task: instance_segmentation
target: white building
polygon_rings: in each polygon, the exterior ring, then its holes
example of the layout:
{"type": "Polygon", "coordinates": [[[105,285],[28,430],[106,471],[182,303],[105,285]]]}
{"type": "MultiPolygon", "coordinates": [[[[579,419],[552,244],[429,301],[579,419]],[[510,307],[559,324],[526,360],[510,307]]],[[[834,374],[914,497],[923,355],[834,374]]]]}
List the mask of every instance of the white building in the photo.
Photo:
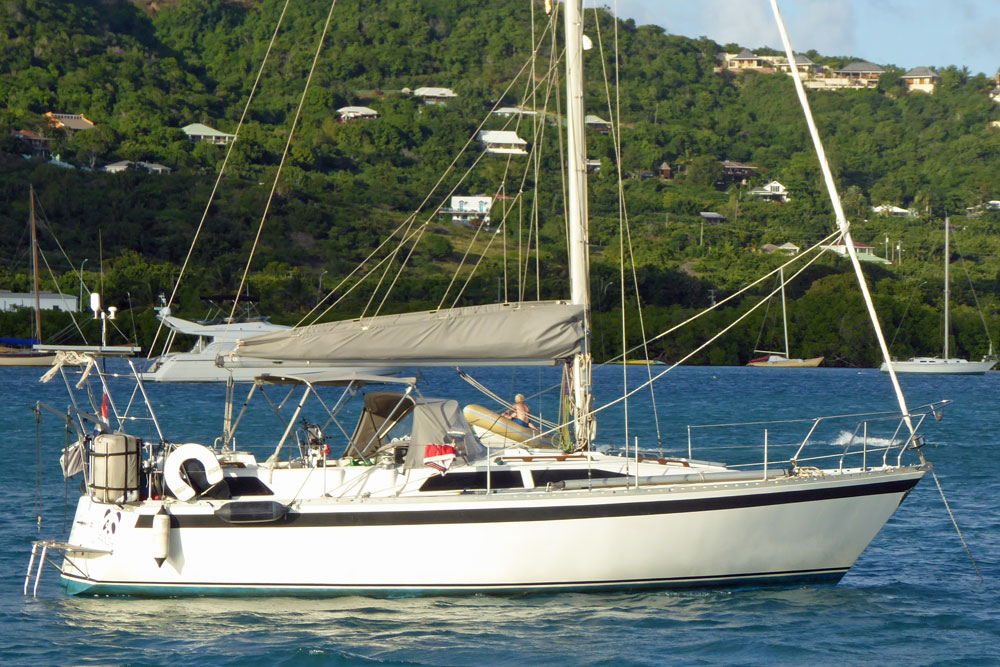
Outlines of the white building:
{"type": "Polygon", "coordinates": [[[448,88],[438,87],[420,87],[412,91],[413,96],[421,98],[425,104],[445,104],[449,99],[457,98],[457,94],[448,88]]]}
{"type": "Polygon", "coordinates": [[[170,172],[170,168],[160,164],[141,161],[132,161],[124,160],[106,165],[102,170],[109,173],[122,173],[130,169],[143,169],[149,173],[160,174],[166,174],[170,172]]]}
{"type": "Polygon", "coordinates": [[[453,196],[451,200],[451,208],[442,213],[450,213],[454,223],[476,227],[484,224],[490,225],[490,213],[493,201],[492,196],[480,195],[465,195],[461,196],[453,196]]]}
{"type": "MultiPolygon", "coordinates": [[[[38,297],[41,310],[59,310],[73,312],[78,311],[78,298],[75,296],[63,295],[56,293],[44,291],[40,291],[38,297]]],[[[17,293],[6,290],[0,290],[0,310],[9,311],[21,308],[35,308],[36,299],[34,293],[17,293]]]]}
{"type": "Polygon", "coordinates": [[[479,133],[478,138],[483,143],[487,153],[503,155],[527,155],[527,142],[517,136],[516,132],[512,131],[502,131],[484,130],[479,133]]]}
{"type": "Polygon", "coordinates": [[[778,181],[772,181],[763,186],[749,190],[748,195],[771,201],[785,202],[789,200],[790,196],[786,187],[778,181]]]}
{"type": "Polygon", "coordinates": [[[906,209],[894,205],[884,204],[876,207],[872,207],[872,211],[877,215],[888,217],[917,217],[916,212],[912,209],[906,209]]]}
{"type": "Polygon", "coordinates": [[[360,106],[346,106],[337,110],[339,117],[339,122],[344,123],[354,120],[369,120],[378,118],[378,112],[368,107],[360,106]]]}
{"type": "Polygon", "coordinates": [[[235,135],[221,132],[203,124],[199,123],[194,123],[181,128],[190,141],[195,142],[204,141],[215,144],[222,145],[227,145],[235,139],[235,135]]]}

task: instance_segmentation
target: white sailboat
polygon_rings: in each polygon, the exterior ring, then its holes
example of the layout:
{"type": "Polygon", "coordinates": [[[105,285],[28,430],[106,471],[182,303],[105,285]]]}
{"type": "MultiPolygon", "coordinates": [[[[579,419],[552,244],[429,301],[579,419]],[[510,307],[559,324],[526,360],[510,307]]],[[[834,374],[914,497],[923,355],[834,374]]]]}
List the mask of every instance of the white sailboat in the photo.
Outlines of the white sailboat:
{"type": "MultiPolygon", "coordinates": [[[[839,581],[930,467],[919,448],[916,429],[935,406],[910,412],[899,393],[899,413],[847,416],[856,436],[835,452],[817,433],[834,418],[802,422],[803,434],[785,456],[769,452],[765,430],[758,464],[729,466],[697,460],[693,438],[679,444],[687,455],[652,459],[633,451],[602,453],[593,445],[597,411],[590,396],[585,155],[583,126],[581,2],[564,2],[567,70],[570,251],[570,300],[504,303],[323,324],[244,339],[236,350],[237,361],[258,358],[351,364],[363,361],[404,365],[564,364],[570,369],[572,414],[559,428],[573,435],[564,451],[511,441],[498,450],[480,443],[457,401],[423,396],[412,379],[338,373],[300,377],[275,375],[254,381],[251,397],[276,386],[297,388],[300,398],[280,401],[294,409],[266,461],[235,447],[234,433],[243,415],[227,402],[223,432],[215,443],[176,444],[165,437],[154,419],[158,441],[142,441],[105,422],[88,402],[73,405],[86,483],[68,539],[35,542],[24,591],[36,590],[49,550],[64,553],[59,575],[69,593],[142,595],[413,594],[587,590],[839,581]],[[382,384],[392,388],[367,393],[355,428],[330,429],[341,413],[339,400],[312,423],[302,423],[310,397],[330,386],[344,387],[344,400],[363,388],[382,384]],[[91,438],[90,420],[109,432],[91,438]],[[888,426],[887,438],[874,439],[879,426],[888,426]]],[[[53,373],[69,374],[72,360],[84,366],[83,382],[99,383],[98,396],[109,387],[93,359],[61,360],[53,373]]],[[[838,207],[849,250],[857,267],[846,223],[838,207]]],[[[120,417],[113,400],[108,423],[120,417]]]]}
{"type": "MultiPolygon", "coordinates": [[[[308,362],[290,363],[282,359],[256,359],[251,363],[225,368],[217,360],[233,351],[238,340],[268,333],[283,331],[291,327],[274,324],[260,318],[208,323],[191,321],[171,315],[167,309],[158,314],[168,332],[162,354],[152,359],[140,376],[144,382],[225,382],[231,379],[236,382],[250,382],[263,373],[276,372],[295,375],[305,375],[323,370],[324,366],[308,362]],[[179,351],[172,350],[177,335],[196,337],[196,341],[190,349],[179,351]]],[[[368,371],[388,374],[398,372],[398,368],[382,367],[368,371]]],[[[359,367],[350,370],[363,370],[359,367]]]]}
{"type": "Polygon", "coordinates": [[[784,270],[782,266],[779,270],[780,289],[782,309],[782,314],[784,341],[784,352],[761,350],[754,351],[764,355],[750,360],[747,365],[753,367],[788,368],[806,368],[817,367],[822,363],[824,356],[804,359],[800,358],[794,358],[790,357],[787,314],[785,291],[785,285],[784,270]]]}
{"type": "MultiPolygon", "coordinates": [[[[943,357],[914,357],[906,361],[891,360],[891,364],[895,373],[919,374],[981,375],[997,364],[996,360],[985,358],[981,361],[970,361],[965,359],[949,357],[950,312],[950,220],[946,216],[944,227],[944,298],[943,357]]],[[[880,368],[881,372],[888,372],[888,362],[883,362],[880,368]]]]}

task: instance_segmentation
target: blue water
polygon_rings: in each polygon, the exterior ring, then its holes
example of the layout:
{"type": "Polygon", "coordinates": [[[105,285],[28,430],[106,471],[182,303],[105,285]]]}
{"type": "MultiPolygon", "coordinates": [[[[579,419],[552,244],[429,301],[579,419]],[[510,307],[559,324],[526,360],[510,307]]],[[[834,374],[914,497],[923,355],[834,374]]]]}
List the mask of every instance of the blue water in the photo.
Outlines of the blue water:
{"type": "MultiPolygon", "coordinates": [[[[0,664],[153,665],[170,664],[261,665],[676,664],[991,664],[1000,663],[1000,538],[997,425],[1000,372],[980,377],[902,378],[911,405],[951,398],[943,420],[925,423],[926,455],[932,461],[985,581],[981,583],[956,534],[932,478],[924,478],[839,586],[507,597],[195,599],[72,598],[61,591],[54,568],[45,571],[37,600],[21,596],[31,539],[59,537],[64,526],[64,486],[57,463],[64,436],[55,416],[45,415],[42,426],[42,528],[35,530],[36,424],[29,407],[38,399],[64,411],[67,402],[60,382],[39,386],[33,369],[0,369],[0,399],[7,409],[0,415],[5,481],[0,529],[0,664]]],[[[661,425],[659,442],[648,399],[629,403],[630,440],[638,436],[641,447],[686,453],[686,425],[888,410],[896,406],[886,378],[874,370],[693,368],[677,370],[660,384],[656,397],[661,425]]],[[[221,428],[222,387],[207,385],[153,385],[148,388],[167,437],[176,442],[211,439],[221,428]]],[[[527,394],[533,411],[551,414],[557,399],[530,396],[560,381],[552,369],[478,369],[475,374],[500,395],[527,394]]],[[[449,370],[424,371],[424,392],[489,404],[449,370]]],[[[599,368],[594,382],[598,403],[611,398],[622,382],[622,367],[599,368]]],[[[601,415],[598,441],[622,443],[624,418],[621,408],[601,415]]],[[[276,420],[247,422],[263,434],[278,429],[276,420]]],[[[629,367],[630,387],[646,374],[645,368],[629,367]]],[[[323,560],[323,553],[302,553],[301,558],[323,560]]],[[[239,447],[254,449],[250,440],[242,439],[239,447]]]]}

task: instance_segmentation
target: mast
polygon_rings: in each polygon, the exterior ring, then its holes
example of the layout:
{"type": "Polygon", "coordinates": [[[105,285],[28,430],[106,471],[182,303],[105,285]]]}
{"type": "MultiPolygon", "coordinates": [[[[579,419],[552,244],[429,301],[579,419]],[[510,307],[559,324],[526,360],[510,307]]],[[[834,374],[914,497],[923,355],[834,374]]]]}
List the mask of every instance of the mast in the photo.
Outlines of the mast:
{"type": "Polygon", "coordinates": [[[949,357],[949,340],[950,314],[949,310],[950,294],[950,282],[949,265],[950,253],[949,240],[950,224],[949,217],[945,216],[944,255],[944,330],[943,353],[944,359],[947,361],[949,357]]]}
{"type": "Polygon", "coordinates": [[[567,144],[567,222],[569,241],[569,270],[571,302],[585,307],[585,326],[587,332],[582,351],[574,357],[573,370],[574,425],[578,448],[588,448],[593,426],[593,417],[589,414],[590,402],[590,354],[589,349],[590,315],[589,278],[589,255],[587,221],[587,183],[585,163],[586,154],[584,125],[582,0],[567,0],[564,4],[564,27],[566,38],[567,144]]]}
{"type": "Polygon", "coordinates": [[[783,271],[783,267],[780,267],[779,270],[781,293],[783,324],[784,331],[785,355],[786,360],[790,358],[788,333],[787,316],[785,293],[785,283],[783,271]]]}
{"type": "Polygon", "coordinates": [[[41,342],[42,338],[42,333],[40,309],[40,298],[39,293],[40,289],[39,276],[38,247],[34,203],[34,197],[33,186],[29,186],[29,195],[30,219],[32,246],[32,257],[33,279],[35,298],[35,331],[38,341],[41,342]]]}

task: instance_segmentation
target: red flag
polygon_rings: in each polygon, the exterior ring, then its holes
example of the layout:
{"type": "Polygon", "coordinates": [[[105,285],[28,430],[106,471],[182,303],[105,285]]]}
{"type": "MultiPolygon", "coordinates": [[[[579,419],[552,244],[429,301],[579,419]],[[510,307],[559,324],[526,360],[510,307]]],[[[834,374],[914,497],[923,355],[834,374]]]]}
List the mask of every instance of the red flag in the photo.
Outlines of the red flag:
{"type": "Polygon", "coordinates": [[[100,417],[105,425],[110,426],[109,421],[109,405],[108,396],[106,392],[102,392],[102,401],[100,413],[100,417]]]}

